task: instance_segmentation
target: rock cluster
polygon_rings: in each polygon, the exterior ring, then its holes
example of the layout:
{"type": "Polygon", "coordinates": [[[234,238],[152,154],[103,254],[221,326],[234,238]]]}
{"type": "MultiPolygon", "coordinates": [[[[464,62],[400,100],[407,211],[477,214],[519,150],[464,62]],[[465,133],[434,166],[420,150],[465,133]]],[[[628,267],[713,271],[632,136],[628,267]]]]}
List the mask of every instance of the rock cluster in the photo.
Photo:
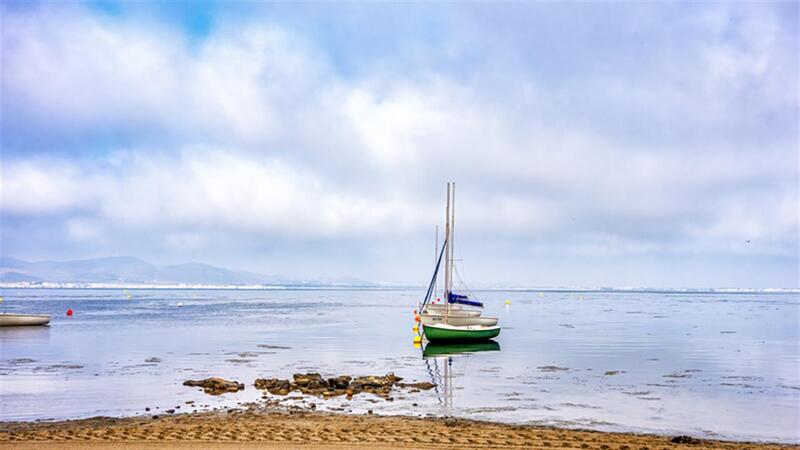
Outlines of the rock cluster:
{"type": "Polygon", "coordinates": [[[354,378],[346,375],[325,379],[318,373],[310,373],[302,374],[298,373],[293,375],[293,381],[275,378],[269,379],[256,379],[255,384],[256,389],[265,390],[274,395],[286,395],[293,391],[298,391],[305,394],[328,398],[344,395],[349,399],[354,395],[365,392],[374,394],[385,399],[389,399],[393,387],[409,388],[427,390],[433,388],[434,384],[426,382],[416,383],[401,383],[402,378],[390,373],[384,376],[363,376],[354,378]]]}
{"type": "Polygon", "coordinates": [[[703,443],[702,442],[702,441],[698,439],[689,436],[683,435],[673,437],[670,441],[671,443],[680,444],[690,444],[690,445],[703,443]]]}
{"type": "Polygon", "coordinates": [[[236,392],[245,388],[244,384],[233,381],[226,380],[218,377],[214,377],[201,380],[188,380],[183,383],[184,386],[202,387],[206,394],[219,395],[228,392],[236,392]]]}

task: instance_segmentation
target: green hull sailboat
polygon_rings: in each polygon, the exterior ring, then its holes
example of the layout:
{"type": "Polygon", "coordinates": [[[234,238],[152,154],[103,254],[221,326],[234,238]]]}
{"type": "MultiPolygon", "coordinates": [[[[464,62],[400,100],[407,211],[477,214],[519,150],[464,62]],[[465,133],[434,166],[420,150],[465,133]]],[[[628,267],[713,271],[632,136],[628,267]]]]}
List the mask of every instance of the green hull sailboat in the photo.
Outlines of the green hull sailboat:
{"type": "Polygon", "coordinates": [[[429,319],[435,315],[435,320],[421,320],[424,335],[428,341],[437,343],[458,342],[476,342],[485,341],[498,336],[501,331],[496,318],[482,318],[479,311],[463,310],[461,305],[483,308],[483,303],[471,299],[466,295],[457,294],[452,291],[453,279],[453,244],[455,216],[454,212],[455,184],[447,183],[447,192],[446,222],[444,243],[437,261],[432,279],[425,298],[420,306],[420,317],[429,319]],[[444,256],[444,291],[445,305],[430,305],[429,302],[436,289],[436,282],[439,269],[444,256]]]}
{"type": "Polygon", "coordinates": [[[491,339],[499,335],[500,331],[500,326],[456,326],[442,323],[438,324],[423,325],[424,334],[430,342],[451,341],[468,342],[471,341],[479,341],[491,339]]]}

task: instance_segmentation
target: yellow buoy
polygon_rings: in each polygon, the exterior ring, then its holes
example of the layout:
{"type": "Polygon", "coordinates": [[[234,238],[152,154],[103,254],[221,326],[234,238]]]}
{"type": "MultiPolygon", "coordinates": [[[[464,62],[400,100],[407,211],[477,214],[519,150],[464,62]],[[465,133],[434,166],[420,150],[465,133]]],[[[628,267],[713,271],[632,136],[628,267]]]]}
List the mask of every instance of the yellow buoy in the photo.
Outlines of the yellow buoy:
{"type": "Polygon", "coordinates": [[[416,342],[413,344],[414,348],[421,348],[421,344],[417,342],[416,342]]]}
{"type": "Polygon", "coordinates": [[[412,330],[414,333],[418,333],[419,329],[417,325],[413,326],[412,330]]]}
{"type": "Polygon", "coordinates": [[[510,305],[510,300],[507,299],[505,302],[506,305],[510,305]]]}
{"type": "Polygon", "coordinates": [[[420,343],[422,339],[421,336],[417,335],[415,335],[413,341],[415,343],[420,343]]]}

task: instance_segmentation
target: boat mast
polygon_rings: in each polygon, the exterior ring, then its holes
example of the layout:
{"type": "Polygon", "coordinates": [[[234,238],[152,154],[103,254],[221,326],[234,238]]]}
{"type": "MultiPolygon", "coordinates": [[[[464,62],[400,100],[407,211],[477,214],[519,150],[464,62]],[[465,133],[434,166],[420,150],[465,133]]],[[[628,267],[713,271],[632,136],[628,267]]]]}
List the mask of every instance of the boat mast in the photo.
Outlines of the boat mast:
{"type": "Polygon", "coordinates": [[[450,267],[451,273],[450,277],[451,283],[451,290],[452,292],[453,278],[452,273],[454,269],[454,240],[455,218],[455,184],[453,181],[452,186],[451,215],[450,228],[450,256],[451,260],[450,267]]]}
{"type": "Polygon", "coordinates": [[[446,220],[445,231],[445,244],[446,248],[445,265],[445,277],[444,296],[445,300],[444,317],[444,323],[448,323],[449,309],[450,309],[449,302],[449,297],[451,278],[450,266],[451,262],[451,257],[450,250],[451,252],[450,229],[450,210],[451,188],[449,181],[447,185],[446,220]]]}

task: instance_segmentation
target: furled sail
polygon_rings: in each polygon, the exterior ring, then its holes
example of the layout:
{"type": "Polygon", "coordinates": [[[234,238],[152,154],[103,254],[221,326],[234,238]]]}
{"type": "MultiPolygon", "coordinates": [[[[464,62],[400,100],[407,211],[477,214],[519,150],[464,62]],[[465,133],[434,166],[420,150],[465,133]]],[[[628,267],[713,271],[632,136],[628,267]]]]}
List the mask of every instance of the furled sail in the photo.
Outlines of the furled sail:
{"type": "Polygon", "coordinates": [[[451,304],[461,304],[470,306],[483,307],[483,303],[477,301],[469,300],[469,297],[466,295],[458,294],[450,292],[448,296],[448,302],[451,304]]]}

